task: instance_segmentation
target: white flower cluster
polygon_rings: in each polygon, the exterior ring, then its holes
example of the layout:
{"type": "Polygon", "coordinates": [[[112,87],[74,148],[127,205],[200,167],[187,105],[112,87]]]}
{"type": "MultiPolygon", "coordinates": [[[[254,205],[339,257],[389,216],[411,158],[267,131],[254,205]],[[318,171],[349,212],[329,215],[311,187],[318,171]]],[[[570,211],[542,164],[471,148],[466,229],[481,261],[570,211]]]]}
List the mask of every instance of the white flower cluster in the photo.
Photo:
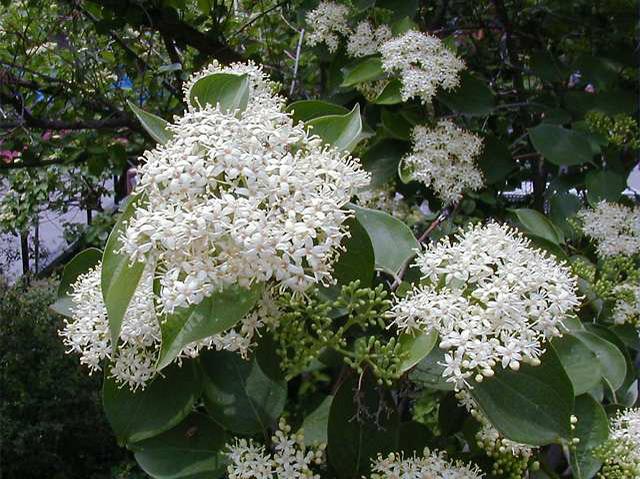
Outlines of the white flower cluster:
{"type": "Polygon", "coordinates": [[[399,73],[402,84],[401,96],[404,102],[413,97],[420,97],[423,103],[430,103],[438,87],[448,90],[455,88],[459,83],[459,72],[465,68],[465,63],[452,52],[436,37],[416,31],[410,30],[403,35],[387,41],[380,48],[384,70],[390,73],[399,73]]]}
{"type": "Polygon", "coordinates": [[[372,55],[377,53],[381,45],[390,39],[392,35],[390,28],[386,25],[381,25],[376,28],[372,26],[369,21],[363,21],[358,24],[354,32],[350,34],[347,44],[347,52],[350,56],[358,58],[372,55]]]}
{"type": "Polygon", "coordinates": [[[174,136],[171,141],[145,153],[138,189],[147,196],[147,202],[137,208],[122,238],[123,250],[135,260],[152,257],[159,265],[160,301],[164,313],[198,303],[213,292],[233,283],[246,287],[254,283],[273,280],[282,288],[301,292],[313,284],[331,282],[332,263],[338,255],[341,241],[348,233],[343,224],[352,214],[342,208],[357,189],[367,185],[370,177],[361,168],[358,161],[323,143],[321,139],[308,133],[302,124],[294,125],[290,115],[282,111],[283,100],[271,93],[271,86],[260,69],[253,65],[236,64],[224,69],[216,64],[206,73],[223,72],[249,75],[250,81],[250,101],[244,112],[223,112],[216,106],[192,107],[169,127],[174,136]]]}
{"type": "Polygon", "coordinates": [[[365,207],[383,211],[409,224],[414,224],[425,217],[419,207],[409,205],[403,195],[389,187],[364,190],[357,193],[357,204],[365,207]]]}
{"type": "Polygon", "coordinates": [[[306,18],[306,22],[312,29],[307,38],[307,42],[311,47],[324,42],[331,53],[337,50],[341,36],[345,36],[349,34],[350,30],[347,20],[348,20],[349,10],[346,6],[330,1],[321,1],[317,8],[307,13],[306,18]]]}
{"type": "Polygon", "coordinates": [[[282,418],[279,423],[279,429],[272,438],[273,454],[268,453],[264,446],[255,444],[252,439],[236,439],[234,443],[227,445],[228,451],[226,455],[231,462],[227,469],[229,479],[320,479],[319,475],[313,473],[312,467],[323,463],[325,446],[321,445],[316,448],[307,448],[304,443],[304,434],[300,432],[291,435],[291,428],[282,418]]]}
{"type": "Polygon", "coordinates": [[[633,324],[636,328],[640,328],[640,284],[627,282],[616,286],[613,291],[617,298],[613,311],[613,319],[616,324],[633,324]]]}
{"type": "Polygon", "coordinates": [[[640,478],[640,408],[621,410],[611,421],[609,439],[597,449],[595,455],[603,460],[605,464],[599,476],[603,479],[616,478],[640,478]]]}
{"type": "Polygon", "coordinates": [[[578,217],[582,221],[584,233],[596,241],[598,254],[604,257],[619,255],[631,256],[640,253],[640,207],[633,208],[619,204],[601,201],[592,209],[584,209],[578,212],[578,217]]]}
{"type": "Polygon", "coordinates": [[[403,158],[404,167],[409,169],[414,179],[432,187],[437,195],[447,204],[453,203],[459,200],[466,189],[477,190],[483,186],[483,176],[480,170],[475,166],[475,159],[482,151],[482,140],[478,137],[461,129],[449,120],[441,120],[434,129],[430,129],[424,126],[417,126],[413,129],[412,136],[413,148],[410,154],[403,158]]]}
{"type": "Polygon", "coordinates": [[[579,303],[576,293],[576,280],[567,268],[541,251],[532,248],[529,241],[516,231],[506,226],[491,223],[472,227],[457,236],[457,242],[453,243],[447,238],[439,243],[430,245],[417,256],[416,264],[422,272],[426,284],[416,288],[394,305],[390,314],[399,330],[438,331],[440,338],[440,347],[446,351],[443,375],[459,389],[469,385],[468,378],[473,377],[478,381],[493,375],[496,364],[517,370],[522,362],[536,365],[544,351],[544,344],[547,339],[561,335],[564,320],[579,303]]]}
{"type": "MultiPolygon", "coordinates": [[[[101,370],[101,362],[111,361],[110,375],[120,384],[126,385],[131,389],[143,388],[157,374],[156,365],[161,343],[161,332],[154,305],[153,280],[153,268],[147,267],[123,319],[118,348],[114,355],[112,348],[108,317],[101,290],[101,264],[79,276],[73,285],[70,295],[72,302],[72,317],[65,320],[65,326],[59,333],[68,349],[68,353],[80,354],[80,363],[88,366],[90,373],[101,370]]],[[[270,293],[266,292],[261,302],[240,322],[239,327],[187,345],[179,355],[178,360],[185,357],[196,357],[201,349],[212,349],[234,351],[245,356],[254,344],[254,337],[258,329],[266,324],[270,324],[279,314],[270,293]]]]}
{"type": "Polygon", "coordinates": [[[412,457],[405,458],[403,453],[392,453],[385,457],[379,456],[373,463],[371,479],[479,479],[485,476],[476,465],[471,465],[458,461],[450,461],[443,452],[435,451],[425,448],[421,457],[416,457],[415,452],[412,457]]]}

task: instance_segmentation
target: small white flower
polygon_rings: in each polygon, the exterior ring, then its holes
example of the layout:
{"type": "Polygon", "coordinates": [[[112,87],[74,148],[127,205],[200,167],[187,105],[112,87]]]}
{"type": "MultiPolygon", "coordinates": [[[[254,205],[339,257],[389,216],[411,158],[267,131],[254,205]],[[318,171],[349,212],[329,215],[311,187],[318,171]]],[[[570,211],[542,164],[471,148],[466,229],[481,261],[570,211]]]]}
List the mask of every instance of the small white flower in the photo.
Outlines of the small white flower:
{"type": "Polygon", "coordinates": [[[594,209],[583,209],[578,213],[578,217],[582,221],[584,233],[596,242],[598,254],[604,257],[619,255],[631,256],[640,253],[640,207],[637,206],[633,208],[626,206],[601,200],[594,209]]]}
{"type": "Polygon", "coordinates": [[[620,298],[616,300],[613,312],[613,319],[616,324],[633,324],[636,328],[640,328],[640,284],[627,282],[616,286],[612,292],[620,298]]]}
{"type": "Polygon", "coordinates": [[[349,35],[350,31],[348,24],[349,9],[345,6],[331,1],[321,1],[317,8],[307,13],[306,17],[306,21],[311,30],[306,37],[308,45],[313,46],[322,43],[326,44],[328,50],[332,53],[337,50],[341,36],[349,35]]]}
{"type": "Polygon", "coordinates": [[[415,261],[427,283],[412,290],[395,304],[390,314],[399,330],[437,331],[440,337],[440,346],[445,352],[443,376],[460,389],[471,385],[469,378],[479,379],[492,375],[496,365],[518,369],[522,363],[537,364],[547,340],[562,333],[562,322],[580,304],[576,294],[576,280],[567,268],[545,253],[532,248],[528,240],[514,230],[494,223],[472,227],[458,235],[456,243],[446,240],[427,246],[415,261]]]}
{"type": "Polygon", "coordinates": [[[482,139],[459,128],[449,120],[441,120],[435,128],[429,129],[424,126],[416,126],[412,133],[413,148],[410,154],[403,158],[404,165],[411,171],[414,178],[429,187],[430,186],[443,201],[448,204],[458,201],[465,190],[478,190],[484,185],[482,173],[475,164],[475,160],[482,151],[482,139]]]}
{"type": "Polygon", "coordinates": [[[368,56],[377,53],[381,45],[391,38],[391,31],[387,25],[381,25],[375,29],[369,21],[363,21],[356,26],[356,30],[349,37],[347,44],[347,52],[350,56],[358,58],[368,56]]]}
{"type": "Polygon", "coordinates": [[[390,73],[399,73],[402,84],[401,96],[404,102],[413,97],[419,97],[425,103],[430,103],[438,87],[449,91],[459,85],[459,72],[465,68],[464,62],[444,46],[440,39],[414,30],[410,30],[401,36],[387,41],[381,46],[380,51],[382,55],[383,68],[390,73]]]}
{"type": "Polygon", "coordinates": [[[458,461],[447,460],[445,453],[425,448],[422,456],[413,456],[405,458],[403,453],[392,453],[385,457],[380,455],[373,463],[372,472],[370,479],[479,479],[485,476],[476,465],[471,465],[458,461]]]}
{"type": "Polygon", "coordinates": [[[610,431],[608,440],[601,446],[596,451],[595,455],[605,462],[602,477],[609,477],[605,475],[608,468],[613,472],[624,472],[624,475],[618,475],[615,477],[624,477],[635,478],[640,477],[640,408],[633,408],[619,411],[610,422],[610,431]]]}

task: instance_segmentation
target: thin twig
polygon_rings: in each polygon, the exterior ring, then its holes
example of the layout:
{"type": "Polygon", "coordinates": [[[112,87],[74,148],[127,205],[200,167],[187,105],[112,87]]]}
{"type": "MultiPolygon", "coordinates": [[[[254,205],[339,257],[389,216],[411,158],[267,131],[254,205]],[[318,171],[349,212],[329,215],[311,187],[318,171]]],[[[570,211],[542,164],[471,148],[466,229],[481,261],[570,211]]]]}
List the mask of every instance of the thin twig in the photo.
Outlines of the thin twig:
{"type": "Polygon", "coordinates": [[[293,95],[296,84],[301,48],[305,32],[304,28],[300,30],[300,34],[296,50],[295,62],[294,67],[293,76],[290,89],[290,96],[293,95]]]}

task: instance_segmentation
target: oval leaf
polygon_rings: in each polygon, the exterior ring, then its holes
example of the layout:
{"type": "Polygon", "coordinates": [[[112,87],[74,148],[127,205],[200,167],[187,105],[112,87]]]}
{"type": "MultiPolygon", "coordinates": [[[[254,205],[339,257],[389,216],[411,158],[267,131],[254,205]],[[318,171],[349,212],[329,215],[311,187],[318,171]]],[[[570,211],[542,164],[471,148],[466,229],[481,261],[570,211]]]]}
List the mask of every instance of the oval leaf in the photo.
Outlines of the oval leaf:
{"type": "Polygon", "coordinates": [[[540,446],[558,442],[562,439],[567,439],[571,436],[570,419],[574,406],[574,394],[570,380],[552,347],[550,347],[541,359],[541,365],[536,367],[524,364],[517,372],[510,369],[497,369],[494,377],[485,379],[482,383],[474,383],[471,393],[491,423],[507,438],[520,443],[540,446]]]}
{"type": "Polygon", "coordinates": [[[68,317],[72,317],[72,309],[73,305],[69,294],[72,290],[72,286],[80,275],[85,273],[90,269],[97,265],[102,259],[102,252],[96,248],[88,248],[75,256],[65,265],[57,291],[57,295],[58,299],[49,308],[57,313],[68,317]]]}
{"type": "Polygon", "coordinates": [[[580,440],[576,447],[572,452],[570,460],[575,479],[591,479],[599,470],[602,462],[593,456],[593,450],[600,445],[608,438],[609,430],[607,415],[601,404],[596,401],[589,395],[583,395],[576,398],[574,414],[578,419],[573,435],[580,440]]]}
{"type": "Polygon", "coordinates": [[[240,75],[225,73],[218,73],[206,76],[196,81],[189,93],[189,101],[192,106],[197,107],[199,106],[203,107],[208,104],[214,106],[219,105],[222,112],[232,112],[238,110],[242,111],[246,108],[249,98],[249,79],[247,74],[240,75]]]}
{"type": "Polygon", "coordinates": [[[384,212],[361,207],[350,204],[349,208],[355,211],[357,219],[367,232],[372,243],[374,251],[376,268],[396,276],[403,267],[415,254],[418,248],[419,244],[408,226],[399,220],[384,212]]]}
{"type": "Polygon", "coordinates": [[[291,112],[294,124],[300,122],[300,121],[305,122],[318,117],[330,115],[344,115],[349,113],[349,110],[343,106],[320,100],[301,100],[292,103],[286,107],[286,111],[291,112]]]}
{"type": "Polygon", "coordinates": [[[592,160],[593,154],[588,138],[582,133],[572,130],[566,129],[557,125],[546,123],[542,123],[536,127],[528,130],[530,139],[535,149],[550,162],[559,165],[578,165],[586,163],[592,160]]]}
{"type": "Polygon", "coordinates": [[[344,70],[344,78],[341,87],[350,87],[363,82],[376,80],[384,76],[384,71],[382,67],[382,63],[380,57],[371,57],[373,58],[368,58],[361,62],[344,70]]]}
{"type": "Polygon", "coordinates": [[[130,257],[124,253],[119,252],[121,245],[119,238],[125,231],[126,223],[133,215],[136,208],[145,198],[141,195],[131,198],[109,236],[102,259],[101,283],[102,293],[107,310],[113,350],[116,349],[121,328],[125,313],[137,287],[145,267],[145,263],[139,262],[131,263],[130,257]]]}
{"type": "Polygon", "coordinates": [[[558,228],[545,216],[539,212],[532,209],[524,208],[513,210],[520,222],[527,232],[551,242],[552,243],[558,245],[564,243],[564,236],[559,228],[558,228]]]}
{"type": "Polygon", "coordinates": [[[326,444],[328,440],[328,424],[330,411],[334,396],[328,394],[317,408],[304,418],[302,427],[304,432],[304,441],[305,445],[310,446],[323,443],[326,444]]]}
{"type": "Polygon", "coordinates": [[[344,249],[336,262],[333,266],[332,276],[337,280],[339,285],[346,285],[353,281],[359,280],[361,287],[367,287],[371,286],[373,280],[375,265],[374,250],[370,239],[366,231],[355,218],[350,218],[346,223],[349,229],[350,237],[343,240],[342,245],[344,249]]]}
{"type": "Polygon", "coordinates": [[[612,343],[591,332],[585,331],[577,331],[572,334],[582,342],[595,354],[602,366],[602,373],[604,378],[613,391],[621,387],[625,379],[627,368],[625,358],[619,349],[612,343]]]}
{"type": "Polygon", "coordinates": [[[314,118],[306,123],[312,134],[320,136],[325,142],[334,146],[340,150],[352,151],[361,139],[362,123],[359,104],[357,104],[347,115],[330,115],[314,118]]]}
{"type": "Polygon", "coordinates": [[[587,174],[585,180],[588,200],[593,206],[600,201],[605,200],[614,202],[618,200],[626,187],[626,178],[619,174],[611,171],[592,171],[587,174]]]}
{"type": "Polygon", "coordinates": [[[119,386],[113,378],[105,377],[102,394],[105,413],[110,424],[119,441],[123,443],[131,443],[150,438],[171,429],[192,412],[196,400],[200,393],[200,383],[195,367],[191,361],[180,367],[176,365],[157,376],[145,389],[133,392],[126,386],[119,386]]]}
{"type": "Polygon", "coordinates": [[[136,116],[144,128],[154,140],[161,144],[165,144],[173,138],[173,133],[168,130],[168,122],[158,116],[143,110],[127,99],[127,104],[136,116]]]}
{"type": "Polygon", "coordinates": [[[224,454],[227,438],[224,431],[213,420],[202,414],[194,413],[175,428],[163,434],[135,444],[133,448],[135,453],[135,459],[143,470],[154,479],[215,479],[224,475],[226,471],[227,460],[224,454]]]}
{"type": "Polygon", "coordinates": [[[218,334],[232,327],[246,315],[254,306],[260,298],[262,291],[262,285],[255,285],[249,290],[233,285],[204,299],[201,303],[187,308],[182,308],[165,318],[161,324],[162,338],[162,346],[157,366],[159,370],[165,368],[177,357],[184,347],[190,343],[218,334]]]}
{"type": "Polygon", "coordinates": [[[373,103],[383,105],[392,105],[402,103],[402,99],[401,94],[402,84],[399,79],[394,79],[389,82],[378,96],[373,103]]]}
{"type": "Polygon", "coordinates": [[[554,339],[553,345],[564,368],[571,381],[576,396],[586,393],[598,385],[602,378],[602,368],[595,354],[581,341],[569,334],[565,334],[563,337],[554,339]]]}
{"type": "Polygon", "coordinates": [[[475,116],[481,116],[488,115],[492,112],[495,101],[494,95],[487,85],[486,82],[468,73],[462,73],[460,85],[454,91],[444,91],[438,94],[437,98],[448,107],[452,110],[466,115],[475,116]]]}
{"type": "Polygon", "coordinates": [[[399,336],[400,354],[403,359],[399,367],[399,372],[403,373],[411,369],[415,366],[432,351],[437,341],[438,337],[436,330],[428,333],[422,333],[416,334],[404,333],[399,336]]]}

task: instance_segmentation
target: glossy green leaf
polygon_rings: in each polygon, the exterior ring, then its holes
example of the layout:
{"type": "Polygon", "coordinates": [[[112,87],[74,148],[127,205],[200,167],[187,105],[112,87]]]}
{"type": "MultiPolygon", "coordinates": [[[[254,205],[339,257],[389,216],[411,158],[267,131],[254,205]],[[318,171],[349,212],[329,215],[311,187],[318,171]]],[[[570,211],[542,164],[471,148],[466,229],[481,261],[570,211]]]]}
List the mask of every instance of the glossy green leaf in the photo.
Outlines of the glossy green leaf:
{"type": "Polygon", "coordinates": [[[576,398],[574,415],[578,418],[573,436],[580,440],[576,446],[575,450],[571,451],[570,461],[575,479],[589,479],[593,478],[599,469],[602,463],[593,454],[593,450],[600,445],[608,438],[609,428],[607,416],[605,411],[601,404],[596,401],[589,395],[583,395],[576,398]]]}
{"type": "Polygon", "coordinates": [[[482,116],[489,115],[493,110],[495,102],[494,95],[487,85],[487,83],[479,78],[468,73],[463,73],[461,77],[461,83],[457,88],[451,91],[443,91],[438,94],[437,98],[448,107],[454,111],[471,116],[482,116]]]}
{"type": "Polygon", "coordinates": [[[394,178],[395,178],[399,162],[404,155],[409,151],[410,147],[409,143],[390,139],[384,139],[373,144],[361,157],[361,162],[365,170],[371,173],[371,187],[373,188],[384,185],[394,178]]]}
{"type": "Polygon", "coordinates": [[[574,394],[571,382],[552,347],[541,357],[541,365],[534,367],[523,363],[518,371],[496,367],[495,376],[479,383],[473,382],[472,395],[494,427],[510,440],[531,445],[544,445],[568,439],[571,434],[570,419],[574,406],[574,394]]]}
{"type": "Polygon", "coordinates": [[[350,87],[363,82],[376,80],[384,76],[384,71],[382,67],[382,63],[380,57],[372,57],[364,60],[343,70],[344,75],[341,87],[350,87]]]}
{"type": "Polygon", "coordinates": [[[249,78],[247,74],[240,75],[225,73],[215,73],[204,77],[196,81],[189,92],[189,101],[192,106],[204,106],[208,104],[214,106],[219,105],[222,111],[232,112],[238,110],[243,111],[246,107],[248,103],[250,90],[249,87],[249,78]]]}
{"type": "Polygon", "coordinates": [[[548,123],[542,123],[536,127],[529,129],[529,137],[535,149],[547,160],[557,165],[565,165],[567,166],[583,164],[591,161],[593,157],[593,153],[588,139],[586,135],[577,131],[564,128],[560,126],[548,123]]]}
{"type": "Polygon", "coordinates": [[[357,375],[352,375],[349,379],[343,382],[336,394],[330,410],[328,429],[328,457],[339,478],[344,479],[350,479],[366,475],[370,469],[372,460],[380,453],[384,455],[397,450],[399,439],[399,417],[391,410],[391,415],[382,414],[376,419],[366,415],[379,410],[381,401],[386,402],[392,400],[387,395],[378,393],[374,386],[374,382],[370,376],[366,374],[361,381],[357,375]]]}
{"type": "Polygon", "coordinates": [[[350,204],[349,208],[354,210],[357,219],[367,232],[372,243],[374,251],[376,268],[396,276],[402,268],[415,254],[419,245],[409,227],[399,220],[384,212],[361,207],[350,204]]]}
{"type": "Polygon", "coordinates": [[[482,171],[487,184],[494,184],[504,180],[509,175],[516,170],[517,166],[516,162],[512,158],[511,153],[505,143],[494,136],[490,135],[484,139],[484,145],[482,155],[478,161],[478,165],[482,171]]]}
{"type": "Polygon", "coordinates": [[[349,113],[348,109],[340,105],[321,100],[301,100],[292,103],[286,107],[286,111],[291,112],[294,123],[305,122],[318,117],[330,115],[344,115],[349,113]]]}
{"type": "Polygon", "coordinates": [[[375,271],[375,259],[373,246],[367,232],[355,218],[351,218],[346,223],[349,231],[350,237],[344,239],[342,245],[344,248],[336,262],[334,263],[332,276],[336,279],[339,285],[346,285],[353,281],[359,280],[362,287],[369,287],[372,283],[375,271]]]}
{"type": "Polygon", "coordinates": [[[401,93],[402,85],[401,80],[395,79],[386,84],[383,90],[373,102],[374,104],[385,105],[392,105],[402,103],[402,98],[401,93]]]}
{"type": "Polygon", "coordinates": [[[165,371],[154,379],[143,389],[132,392],[127,385],[118,385],[114,379],[106,375],[102,393],[104,410],[108,420],[118,440],[123,443],[131,443],[150,438],[171,429],[192,412],[195,403],[200,394],[201,387],[197,371],[191,361],[180,367],[175,365],[165,371]]]}
{"type": "Polygon", "coordinates": [[[315,118],[307,122],[307,125],[313,134],[320,136],[324,141],[336,147],[341,150],[352,151],[361,139],[362,127],[362,120],[360,114],[360,106],[357,104],[347,115],[329,115],[315,118]]]}
{"type": "Polygon", "coordinates": [[[212,418],[227,429],[240,434],[249,434],[260,432],[268,434],[269,428],[273,426],[284,409],[287,393],[286,382],[282,379],[275,379],[261,365],[255,355],[248,360],[243,359],[238,353],[222,351],[209,351],[200,355],[201,363],[204,374],[204,383],[205,405],[212,418]]]}
{"type": "Polygon", "coordinates": [[[63,316],[71,317],[73,304],[69,295],[72,290],[72,286],[80,275],[85,273],[99,263],[102,258],[102,252],[96,248],[89,248],[79,253],[75,256],[65,265],[57,291],[57,299],[50,307],[50,309],[63,316]]]}
{"type": "Polygon", "coordinates": [[[584,343],[590,349],[594,352],[601,364],[603,377],[614,391],[621,387],[624,381],[627,370],[627,366],[624,356],[621,352],[614,344],[591,332],[585,331],[575,331],[574,336],[584,343]]]}
{"type": "Polygon", "coordinates": [[[232,327],[246,315],[255,305],[260,298],[263,289],[262,285],[255,285],[249,290],[236,285],[232,285],[219,292],[215,292],[200,303],[187,308],[181,308],[164,318],[161,324],[162,338],[162,346],[158,361],[157,368],[162,369],[169,365],[179,354],[185,346],[195,341],[201,340],[222,332],[232,327]]]}
{"type": "Polygon", "coordinates": [[[398,340],[400,345],[400,349],[399,353],[403,359],[399,367],[399,372],[403,373],[410,370],[426,357],[432,351],[438,340],[438,335],[435,330],[428,333],[404,333],[400,335],[398,340]]]}
{"type": "Polygon", "coordinates": [[[329,416],[334,397],[333,395],[327,395],[324,399],[312,412],[305,417],[302,426],[304,433],[304,441],[305,445],[310,446],[323,443],[326,444],[328,440],[328,428],[329,416]]]}
{"type": "Polygon", "coordinates": [[[143,110],[127,99],[127,104],[136,116],[144,128],[154,140],[161,144],[165,144],[170,141],[173,135],[171,131],[168,130],[168,122],[158,116],[143,110]]]}
{"type": "Polygon", "coordinates": [[[156,437],[134,444],[135,458],[141,468],[150,476],[155,479],[215,479],[223,476],[226,471],[227,460],[225,456],[225,445],[228,439],[222,428],[209,418],[202,414],[194,413],[176,427],[156,437]]]}
{"type": "Polygon", "coordinates": [[[576,396],[586,393],[598,385],[602,378],[602,368],[595,354],[581,341],[569,334],[566,334],[561,337],[553,340],[553,345],[564,368],[571,381],[576,396]]]}
{"type": "Polygon", "coordinates": [[[137,287],[145,267],[145,263],[141,262],[131,263],[131,258],[123,252],[119,252],[122,246],[119,239],[126,229],[126,224],[133,216],[138,205],[145,201],[143,195],[137,195],[130,200],[110,234],[105,247],[102,260],[101,283],[102,294],[107,311],[112,345],[116,349],[124,316],[137,287]]]}
{"type": "Polygon", "coordinates": [[[409,142],[414,125],[406,118],[402,114],[385,109],[382,112],[381,118],[383,127],[386,134],[392,138],[409,142]]]}
{"type": "Polygon", "coordinates": [[[564,243],[564,236],[561,230],[557,227],[544,215],[533,209],[522,208],[520,209],[512,210],[526,231],[531,234],[537,236],[557,245],[564,243]]]}
{"type": "Polygon", "coordinates": [[[626,187],[626,178],[616,172],[610,171],[590,171],[586,176],[585,181],[588,201],[593,205],[603,200],[614,202],[618,200],[626,187]]]}

